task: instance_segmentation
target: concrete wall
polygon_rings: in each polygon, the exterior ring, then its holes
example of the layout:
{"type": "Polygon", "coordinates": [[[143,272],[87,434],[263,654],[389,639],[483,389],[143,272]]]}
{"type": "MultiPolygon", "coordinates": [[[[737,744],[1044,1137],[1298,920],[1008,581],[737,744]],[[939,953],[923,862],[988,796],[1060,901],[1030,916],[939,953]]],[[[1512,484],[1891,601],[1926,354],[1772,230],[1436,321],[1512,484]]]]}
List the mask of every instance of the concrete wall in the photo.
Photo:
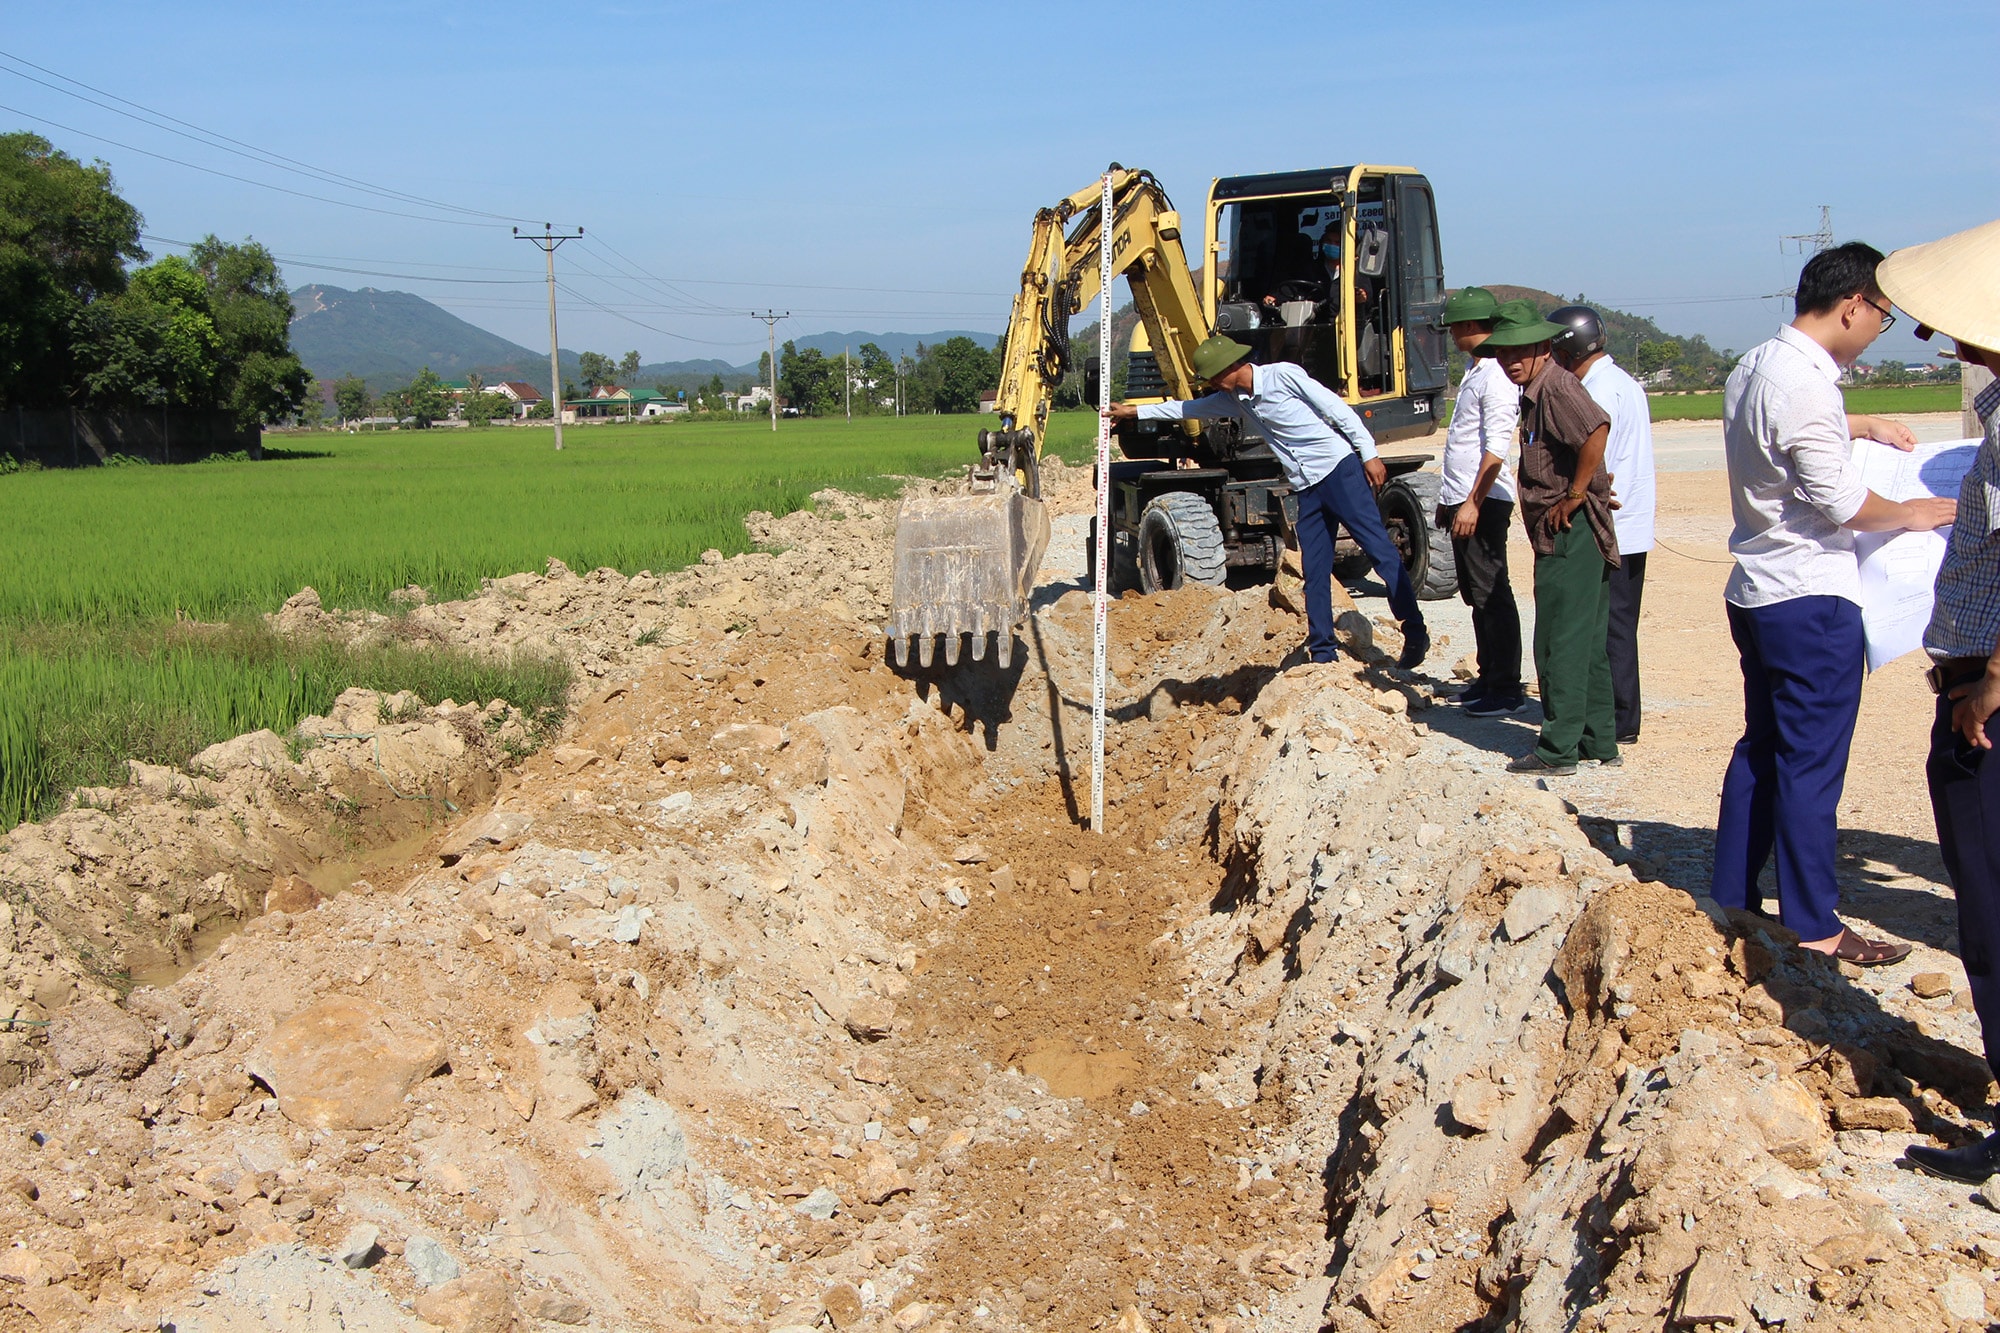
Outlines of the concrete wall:
{"type": "Polygon", "coordinates": [[[1973,408],[1974,399],[1994,378],[1993,373],[1983,367],[1967,364],[1962,367],[1962,414],[1961,427],[1966,438],[1980,436],[1983,432],[1973,408]]]}
{"type": "Polygon", "coordinates": [[[240,429],[227,412],[178,409],[89,410],[85,409],[14,409],[0,411],[0,452],[55,468],[100,465],[114,455],[137,457],[156,463],[192,462],[216,453],[244,452],[261,458],[261,431],[240,429]]]}

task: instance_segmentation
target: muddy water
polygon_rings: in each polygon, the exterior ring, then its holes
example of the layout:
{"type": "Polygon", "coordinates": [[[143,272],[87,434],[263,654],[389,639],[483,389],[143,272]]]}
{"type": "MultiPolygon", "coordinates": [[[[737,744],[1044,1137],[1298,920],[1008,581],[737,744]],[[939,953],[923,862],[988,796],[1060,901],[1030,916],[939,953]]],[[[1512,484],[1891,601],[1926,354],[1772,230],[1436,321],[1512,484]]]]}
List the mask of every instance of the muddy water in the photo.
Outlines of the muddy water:
{"type": "MultiPolygon", "coordinates": [[[[351,859],[319,862],[304,869],[300,875],[325,899],[355,890],[370,891],[378,879],[385,883],[401,883],[416,866],[421,852],[437,832],[432,828],[424,828],[351,859]]],[[[132,945],[130,975],[133,986],[168,987],[215,955],[225,941],[238,934],[246,923],[262,912],[241,915],[221,913],[198,924],[184,950],[177,954],[155,952],[141,944],[132,945]]]]}

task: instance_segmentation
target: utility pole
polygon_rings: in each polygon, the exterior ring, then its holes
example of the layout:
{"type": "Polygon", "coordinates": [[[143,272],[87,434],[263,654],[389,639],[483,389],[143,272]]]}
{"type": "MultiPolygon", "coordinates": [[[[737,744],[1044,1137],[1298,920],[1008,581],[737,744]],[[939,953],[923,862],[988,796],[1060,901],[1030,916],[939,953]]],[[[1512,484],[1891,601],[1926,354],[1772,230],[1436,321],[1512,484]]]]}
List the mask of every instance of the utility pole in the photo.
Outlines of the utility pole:
{"type": "Polygon", "coordinates": [[[554,430],[554,449],[562,451],[562,389],[559,366],[555,280],[553,265],[554,250],[564,241],[581,238],[584,230],[579,227],[574,234],[558,234],[553,232],[550,224],[545,223],[544,234],[523,234],[518,227],[513,228],[514,238],[531,241],[544,251],[546,258],[549,313],[552,420],[554,430]]]}
{"type": "Polygon", "coordinates": [[[777,429],[777,400],[776,387],[777,365],[775,351],[775,323],[784,318],[789,317],[790,312],[775,312],[768,309],[762,314],[749,311],[750,317],[766,322],[769,340],[770,410],[771,429],[775,433],[777,429]]]}
{"type": "Polygon", "coordinates": [[[843,347],[843,370],[845,411],[846,419],[851,425],[851,374],[849,350],[843,347]]]}

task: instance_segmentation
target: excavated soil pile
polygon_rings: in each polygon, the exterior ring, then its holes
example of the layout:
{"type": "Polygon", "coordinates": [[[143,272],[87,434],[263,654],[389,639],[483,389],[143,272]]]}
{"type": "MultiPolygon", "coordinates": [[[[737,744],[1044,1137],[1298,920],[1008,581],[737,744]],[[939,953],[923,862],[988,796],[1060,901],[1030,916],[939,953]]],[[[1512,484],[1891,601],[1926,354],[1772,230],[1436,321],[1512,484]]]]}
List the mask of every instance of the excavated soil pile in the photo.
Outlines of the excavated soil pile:
{"type": "MultiPolygon", "coordinates": [[[[1087,832],[1091,615],[1084,595],[1046,588],[1013,662],[898,675],[867,626],[885,598],[893,509],[826,498],[818,516],[783,520],[788,549],[662,579],[525,575],[406,619],[456,643],[564,648],[600,668],[567,736],[454,803],[420,847],[391,846],[338,894],[283,896],[181,978],[112,1001],[87,986],[41,997],[51,1024],[14,1037],[12,1086],[0,1092],[0,1328],[515,1328],[1415,1330],[1513,1322],[1528,1328],[1983,1326],[1991,1241],[1902,1222],[1847,1171],[1856,1136],[1961,1126],[1986,1091],[1984,1065],[1885,1016],[1761,919],[1732,919],[1608,861],[1556,797],[1495,772],[1423,725],[1429,684],[1387,666],[1358,612],[1343,623],[1363,661],[1277,672],[1298,636],[1293,590],[1127,596],[1114,608],[1107,835],[1087,832]]],[[[87,928],[14,910],[12,968],[51,964],[144,932],[116,915],[145,856],[86,874],[70,821],[103,819],[126,839],[170,817],[172,797],[142,817],[82,810],[9,838],[7,857],[41,848],[87,928]]],[[[193,847],[280,803],[233,766],[248,794],[187,811],[193,847]]],[[[401,797],[358,786],[356,763],[318,784],[385,820],[414,780],[384,756],[401,797]]],[[[220,870],[162,860],[149,894],[189,893],[220,870]]],[[[332,617],[348,633],[408,632],[365,617],[332,617]]],[[[1088,492],[1061,480],[1059,513],[1088,492]]]]}

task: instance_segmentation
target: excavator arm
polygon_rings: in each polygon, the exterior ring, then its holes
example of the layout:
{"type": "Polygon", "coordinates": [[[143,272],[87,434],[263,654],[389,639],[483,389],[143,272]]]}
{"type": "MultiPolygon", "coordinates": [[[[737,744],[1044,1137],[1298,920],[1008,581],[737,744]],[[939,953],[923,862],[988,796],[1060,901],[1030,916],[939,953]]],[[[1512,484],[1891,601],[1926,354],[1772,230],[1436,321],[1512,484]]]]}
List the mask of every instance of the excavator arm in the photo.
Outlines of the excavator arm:
{"type": "MultiPolygon", "coordinates": [[[[1028,259],[1010,318],[996,406],[1001,429],[981,433],[981,459],[998,469],[1039,456],[1045,444],[1047,414],[1056,389],[1074,363],[1068,333],[1069,317],[1087,308],[1100,295],[1101,185],[1094,183],[1035,215],[1028,259]]],[[[1171,394],[1193,396],[1192,352],[1209,331],[1181,240],[1179,215],[1151,173],[1113,166],[1113,272],[1128,279],[1135,305],[1171,394]]]]}
{"type": "MultiPolygon", "coordinates": [[[[904,666],[914,639],[922,665],[930,666],[935,638],[943,637],[947,665],[958,663],[961,635],[971,635],[973,659],[983,658],[987,633],[997,631],[999,665],[1010,665],[1013,629],[1024,618],[1050,528],[1039,494],[1039,468],[1052,398],[1072,364],[1068,320],[1100,295],[1102,185],[1095,182],[1035,215],[1027,263],[1012,308],[996,405],[1000,427],[979,432],[980,457],[964,494],[906,500],[898,522],[891,618],[886,629],[904,666]]],[[[1208,330],[1180,237],[1180,217],[1152,174],[1112,165],[1113,273],[1125,275],[1169,392],[1185,398],[1196,390],[1191,357],[1208,330]]]]}

